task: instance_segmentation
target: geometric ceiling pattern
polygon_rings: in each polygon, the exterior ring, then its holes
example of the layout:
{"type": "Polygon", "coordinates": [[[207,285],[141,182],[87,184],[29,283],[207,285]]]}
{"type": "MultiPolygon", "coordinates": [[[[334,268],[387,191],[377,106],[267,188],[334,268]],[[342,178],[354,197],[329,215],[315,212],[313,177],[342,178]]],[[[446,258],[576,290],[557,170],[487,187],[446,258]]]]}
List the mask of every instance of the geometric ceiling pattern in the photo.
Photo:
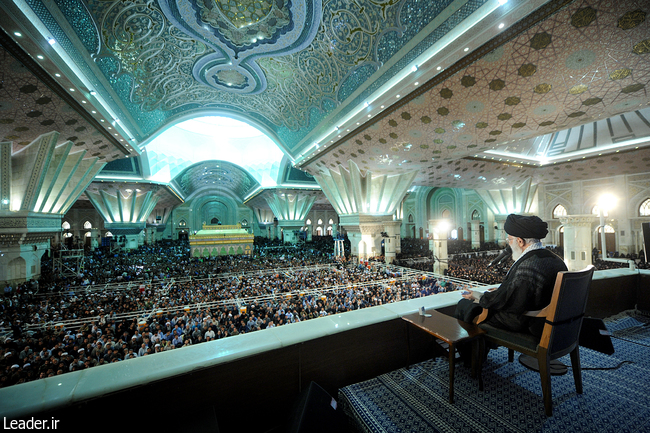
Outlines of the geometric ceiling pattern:
{"type": "MultiPolygon", "coordinates": [[[[323,148],[305,167],[313,174],[334,167],[348,159],[355,161],[361,168],[375,172],[397,173],[410,170],[415,164],[426,167],[415,181],[415,185],[428,185],[478,188],[482,182],[505,183],[531,176],[538,181],[561,180],[562,176],[552,176],[557,169],[538,168],[528,163],[495,164],[482,153],[515,142],[532,144],[537,137],[548,135],[550,139],[569,128],[647,107],[650,76],[650,20],[645,18],[650,9],[647,2],[629,1],[614,2],[583,1],[572,3],[509,41],[485,53],[477,52],[477,59],[429,88],[422,87],[400,106],[386,112],[370,126],[352,132],[327,148],[323,148]],[[479,175],[472,179],[465,175],[466,170],[479,175]],[[460,160],[467,157],[479,160],[460,160]]],[[[649,170],[648,160],[616,155],[609,158],[591,158],[588,163],[576,161],[566,167],[584,176],[649,170]]],[[[650,136],[650,111],[635,112],[646,137],[650,136]]],[[[600,134],[610,144],[618,138],[616,134],[600,134]]],[[[572,157],[567,153],[563,162],[572,157]]]]}
{"type": "MultiPolygon", "coordinates": [[[[307,179],[353,164],[377,176],[392,176],[415,171],[414,185],[481,189],[510,188],[530,180],[535,184],[650,172],[650,4],[644,0],[509,0],[313,0],[239,1],[237,11],[229,1],[149,0],[109,1],[89,0],[17,0],[1,3],[0,134],[18,149],[42,134],[55,130],[81,150],[103,162],[139,155],[153,137],[176,123],[202,115],[224,115],[248,122],[266,134],[295,162],[295,169],[284,171],[283,181],[301,185],[299,172],[307,179]]],[[[183,199],[198,193],[220,192],[263,206],[268,201],[258,192],[259,182],[239,166],[212,157],[206,162],[184,167],[169,188],[183,199]]],[[[142,180],[147,182],[150,167],[142,162],[142,180]]],[[[293,193],[281,185],[268,193],[293,193]]],[[[181,150],[193,145],[189,141],[177,143],[181,150]]],[[[321,196],[315,200],[314,208],[327,202],[321,196]]]]}
{"type": "Polygon", "coordinates": [[[76,149],[85,149],[87,157],[97,157],[102,163],[124,157],[124,151],[115,145],[104,128],[97,128],[49,87],[36,77],[19,61],[6,51],[4,47],[0,46],[0,117],[0,141],[13,142],[13,152],[22,149],[38,136],[55,131],[59,132],[61,141],[71,141],[76,149]]]}

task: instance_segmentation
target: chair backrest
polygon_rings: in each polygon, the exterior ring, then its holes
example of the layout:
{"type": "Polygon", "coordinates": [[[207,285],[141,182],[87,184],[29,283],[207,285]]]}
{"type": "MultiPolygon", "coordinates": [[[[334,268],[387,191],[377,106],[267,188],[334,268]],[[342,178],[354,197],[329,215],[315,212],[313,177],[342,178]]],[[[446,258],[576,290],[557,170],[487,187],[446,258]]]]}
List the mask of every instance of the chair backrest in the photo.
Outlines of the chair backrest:
{"type": "Polygon", "coordinates": [[[558,273],[542,336],[539,345],[547,348],[552,360],[570,352],[577,346],[587,301],[591,281],[595,267],[590,265],[582,271],[566,271],[558,273]]]}

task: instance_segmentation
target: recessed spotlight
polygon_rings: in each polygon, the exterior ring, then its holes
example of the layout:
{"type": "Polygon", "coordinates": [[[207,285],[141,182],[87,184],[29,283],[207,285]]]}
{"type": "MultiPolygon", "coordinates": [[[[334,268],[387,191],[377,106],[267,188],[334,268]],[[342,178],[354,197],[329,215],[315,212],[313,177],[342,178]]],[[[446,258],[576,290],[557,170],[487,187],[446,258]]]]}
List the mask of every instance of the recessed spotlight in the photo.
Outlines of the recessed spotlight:
{"type": "Polygon", "coordinates": [[[58,73],[55,73],[56,78],[57,77],[61,77],[62,76],[58,73]]]}
{"type": "Polygon", "coordinates": [[[467,46],[465,49],[464,47],[464,52],[470,51],[469,50],[469,49],[467,46]]]}
{"type": "Polygon", "coordinates": [[[76,90],[73,88],[68,89],[72,92],[73,92],[76,90]]]}
{"type": "Polygon", "coordinates": [[[39,60],[43,60],[45,58],[41,55],[37,55],[37,57],[39,60]]]}
{"type": "Polygon", "coordinates": [[[94,110],[91,111],[92,114],[96,114],[97,112],[94,110]]]}
{"type": "Polygon", "coordinates": [[[17,37],[22,37],[22,33],[18,32],[14,32],[14,35],[17,37]]]}
{"type": "Polygon", "coordinates": [[[411,72],[416,72],[418,70],[418,66],[416,65],[414,65],[411,70],[413,71],[411,72]]]}
{"type": "Polygon", "coordinates": [[[48,42],[50,45],[54,45],[56,42],[57,41],[53,38],[49,38],[48,41],[48,42]]]}
{"type": "Polygon", "coordinates": [[[439,66],[435,69],[439,71],[441,70],[441,66],[439,66]]]}
{"type": "Polygon", "coordinates": [[[419,82],[415,82],[414,85],[417,86],[419,85],[419,82]]]}
{"type": "Polygon", "coordinates": [[[399,93],[397,96],[396,94],[396,98],[400,98],[400,97],[399,93]]]}
{"type": "Polygon", "coordinates": [[[386,107],[383,105],[379,108],[383,109],[386,107]]]}
{"type": "Polygon", "coordinates": [[[500,23],[498,27],[500,29],[504,28],[505,24],[504,23],[500,23]]]}
{"type": "Polygon", "coordinates": [[[366,101],[364,104],[365,107],[368,107],[369,105],[368,101],[367,103],[366,101]]]}

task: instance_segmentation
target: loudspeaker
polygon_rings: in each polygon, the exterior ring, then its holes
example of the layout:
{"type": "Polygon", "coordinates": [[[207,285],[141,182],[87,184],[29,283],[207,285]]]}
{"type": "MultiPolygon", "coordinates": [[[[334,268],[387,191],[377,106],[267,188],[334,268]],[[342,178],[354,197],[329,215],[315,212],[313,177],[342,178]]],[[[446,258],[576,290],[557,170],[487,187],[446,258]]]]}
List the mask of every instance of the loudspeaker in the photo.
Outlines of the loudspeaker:
{"type": "Polygon", "coordinates": [[[642,222],[642,227],[644,243],[645,258],[646,262],[650,261],[649,254],[650,256],[650,222],[644,222],[643,224],[642,222]]]}
{"type": "Polygon", "coordinates": [[[349,431],[349,425],[346,417],[338,406],[336,400],[329,395],[324,389],[314,382],[311,382],[308,388],[304,389],[294,407],[288,426],[287,432],[294,433],[308,433],[345,432],[349,431]]]}

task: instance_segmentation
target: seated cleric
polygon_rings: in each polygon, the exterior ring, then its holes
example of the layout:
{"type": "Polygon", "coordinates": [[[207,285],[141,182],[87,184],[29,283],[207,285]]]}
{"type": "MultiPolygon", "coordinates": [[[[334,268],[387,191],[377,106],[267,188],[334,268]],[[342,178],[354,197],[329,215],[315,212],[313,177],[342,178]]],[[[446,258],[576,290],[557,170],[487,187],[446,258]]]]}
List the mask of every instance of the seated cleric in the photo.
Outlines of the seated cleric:
{"type": "Polygon", "coordinates": [[[471,322],[484,308],[488,309],[488,317],[484,322],[498,328],[519,332],[529,332],[536,336],[541,336],[545,319],[525,316],[524,312],[539,310],[547,306],[550,302],[558,272],[568,270],[561,258],[543,247],[541,241],[548,233],[547,223],[543,222],[539,217],[510,214],[505,221],[504,230],[508,234],[507,241],[512,251],[513,264],[499,288],[483,293],[471,291],[458,303],[454,316],[462,321],[471,322]]]}

